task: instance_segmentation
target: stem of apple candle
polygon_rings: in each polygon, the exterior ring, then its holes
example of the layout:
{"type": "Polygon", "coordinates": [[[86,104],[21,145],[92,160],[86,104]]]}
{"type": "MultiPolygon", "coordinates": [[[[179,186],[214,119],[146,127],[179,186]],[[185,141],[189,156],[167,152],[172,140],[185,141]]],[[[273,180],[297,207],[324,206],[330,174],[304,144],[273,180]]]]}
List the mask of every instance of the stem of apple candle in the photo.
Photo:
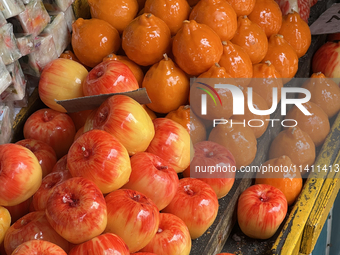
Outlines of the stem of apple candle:
{"type": "Polygon", "coordinates": [[[185,187],[184,185],[184,189],[187,194],[192,196],[193,195],[195,194],[194,191],[193,192],[190,188],[190,185],[186,185],[185,187]]]}
{"type": "Polygon", "coordinates": [[[90,153],[89,155],[88,149],[87,151],[86,149],[83,145],[81,149],[83,153],[83,155],[85,158],[89,157],[90,153]]]}
{"type": "Polygon", "coordinates": [[[44,111],[43,118],[44,121],[47,122],[51,120],[51,118],[49,116],[47,111],[44,111]]]}
{"type": "Polygon", "coordinates": [[[156,168],[159,170],[163,170],[168,169],[168,166],[157,166],[156,168]]]}
{"type": "Polygon", "coordinates": [[[261,194],[260,197],[261,202],[265,202],[269,199],[268,198],[265,194],[261,194]]]}
{"type": "Polygon", "coordinates": [[[132,199],[137,202],[139,202],[140,198],[140,195],[138,194],[136,195],[134,195],[132,199]]]}
{"type": "Polygon", "coordinates": [[[63,201],[64,203],[68,203],[70,206],[74,207],[76,205],[77,201],[74,200],[68,196],[63,196],[63,201]]]}

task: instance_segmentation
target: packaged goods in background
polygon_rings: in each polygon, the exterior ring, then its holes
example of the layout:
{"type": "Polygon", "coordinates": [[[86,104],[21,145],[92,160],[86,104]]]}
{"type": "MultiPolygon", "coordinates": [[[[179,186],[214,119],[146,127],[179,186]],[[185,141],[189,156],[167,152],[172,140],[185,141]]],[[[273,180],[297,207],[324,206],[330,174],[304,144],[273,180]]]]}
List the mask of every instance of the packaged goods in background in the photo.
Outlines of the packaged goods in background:
{"type": "Polygon", "coordinates": [[[12,81],[11,75],[10,74],[2,60],[2,58],[0,58],[0,95],[3,92],[8,88],[12,81]]]}
{"type": "Polygon", "coordinates": [[[19,14],[13,18],[10,19],[10,21],[14,26],[14,33],[24,33],[36,35],[39,35],[46,26],[50,21],[50,17],[43,4],[41,0],[31,0],[25,7],[24,11],[19,14]]]}
{"type": "Polygon", "coordinates": [[[33,51],[34,47],[34,36],[30,34],[15,34],[16,38],[17,46],[22,56],[25,56],[29,54],[33,51]]]}
{"type": "Polygon", "coordinates": [[[0,26],[2,26],[7,23],[7,21],[2,12],[0,10],[0,26]]]}
{"type": "Polygon", "coordinates": [[[15,37],[13,31],[13,27],[11,23],[8,23],[0,27],[0,36],[1,34],[0,43],[0,56],[2,59],[5,65],[8,65],[19,59],[21,56],[21,54],[17,46],[16,38],[15,37]]]}
{"type": "Polygon", "coordinates": [[[51,35],[53,39],[57,54],[58,58],[60,56],[66,47],[70,44],[71,40],[71,35],[68,29],[67,23],[65,17],[65,15],[62,11],[55,16],[51,16],[51,23],[46,26],[46,27],[41,34],[43,36],[47,35],[51,35]]]}
{"type": "Polygon", "coordinates": [[[50,62],[58,57],[56,49],[52,35],[46,35],[44,36],[39,36],[35,37],[34,42],[34,48],[32,52],[28,55],[24,56],[20,59],[20,63],[25,74],[29,74],[33,76],[39,77],[44,67],[50,62]]]}
{"type": "Polygon", "coordinates": [[[2,12],[2,13],[6,20],[7,19],[16,16],[22,12],[24,11],[25,7],[23,2],[21,1],[23,0],[0,0],[0,9],[2,12]]]}
{"type": "Polygon", "coordinates": [[[12,137],[12,133],[13,113],[13,105],[9,105],[1,104],[0,102],[0,144],[9,143],[12,137]]]}
{"type": "Polygon", "coordinates": [[[65,14],[65,18],[69,31],[72,32],[72,24],[76,19],[71,5],[64,13],[65,14]]]}
{"type": "Polygon", "coordinates": [[[64,12],[69,8],[74,1],[75,0],[43,0],[43,2],[47,11],[51,12],[55,12],[59,11],[64,12]]]}
{"type": "Polygon", "coordinates": [[[13,101],[13,105],[15,109],[15,115],[19,112],[21,108],[29,106],[28,105],[29,97],[31,94],[31,92],[27,84],[27,81],[26,83],[24,95],[24,97],[20,100],[13,101]]]}
{"type": "Polygon", "coordinates": [[[11,64],[6,66],[7,69],[10,75],[12,80],[10,85],[1,93],[0,98],[0,102],[2,101],[6,102],[7,101],[11,101],[22,100],[24,97],[26,93],[26,80],[18,60],[16,61],[15,62],[11,64]]]}

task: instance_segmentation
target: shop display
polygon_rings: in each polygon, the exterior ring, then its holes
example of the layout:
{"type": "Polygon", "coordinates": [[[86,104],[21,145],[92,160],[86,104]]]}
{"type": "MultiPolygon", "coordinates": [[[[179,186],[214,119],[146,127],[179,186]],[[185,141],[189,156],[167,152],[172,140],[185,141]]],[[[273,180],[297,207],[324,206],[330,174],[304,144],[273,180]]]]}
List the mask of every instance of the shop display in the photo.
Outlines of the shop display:
{"type": "MultiPolygon", "coordinates": [[[[335,77],[338,71],[337,55],[340,33],[326,36],[311,30],[311,24],[331,5],[331,1],[244,0],[241,5],[239,0],[164,0],[162,5],[159,0],[117,0],[114,4],[109,0],[0,0],[0,166],[0,223],[2,205],[13,215],[11,225],[0,239],[0,255],[22,254],[48,247],[61,254],[87,253],[111,250],[128,254],[150,254],[213,255],[221,254],[264,255],[311,254],[337,192],[340,160],[340,84],[335,77]],[[79,6],[87,10],[89,16],[79,17],[79,6]],[[37,151],[48,158],[44,165],[37,151]],[[168,15],[175,7],[180,11],[175,15],[168,15]],[[14,195],[12,183],[19,187],[14,195]],[[29,166],[31,171],[22,171],[29,166]]],[[[340,17],[325,19],[334,29],[340,17]]]]}

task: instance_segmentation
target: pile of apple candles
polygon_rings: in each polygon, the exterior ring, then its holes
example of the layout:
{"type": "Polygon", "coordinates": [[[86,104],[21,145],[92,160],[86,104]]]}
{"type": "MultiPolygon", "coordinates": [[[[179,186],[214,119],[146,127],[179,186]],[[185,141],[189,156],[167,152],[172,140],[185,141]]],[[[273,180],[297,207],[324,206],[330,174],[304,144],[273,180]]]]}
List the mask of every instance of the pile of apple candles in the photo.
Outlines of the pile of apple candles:
{"type": "Polygon", "coordinates": [[[27,82],[28,77],[35,77],[39,78],[44,67],[51,61],[59,57],[70,44],[71,39],[72,25],[75,17],[71,6],[74,0],[0,0],[0,125],[1,129],[0,134],[0,145],[11,140],[11,132],[13,120],[15,116],[13,107],[26,107],[30,89],[28,84],[38,84],[27,82]]]}

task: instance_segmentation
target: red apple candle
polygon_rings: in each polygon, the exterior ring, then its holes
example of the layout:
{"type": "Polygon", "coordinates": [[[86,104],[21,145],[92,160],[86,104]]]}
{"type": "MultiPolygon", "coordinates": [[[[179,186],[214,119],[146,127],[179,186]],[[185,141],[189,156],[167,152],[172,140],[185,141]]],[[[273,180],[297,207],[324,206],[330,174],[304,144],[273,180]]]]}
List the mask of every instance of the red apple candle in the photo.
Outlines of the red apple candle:
{"type": "Polygon", "coordinates": [[[131,172],[130,158],[126,149],[114,136],[103,130],[91,130],[80,136],[73,144],[68,152],[67,165],[69,170],[74,177],[83,177],[89,179],[97,185],[104,194],[111,192],[123,186],[129,179],[131,172]]]}
{"type": "Polygon", "coordinates": [[[34,154],[28,149],[20,145],[8,143],[0,146],[0,205],[7,206],[13,206],[22,203],[33,195],[37,191],[41,184],[42,178],[42,170],[38,160],[34,154]]]}
{"type": "Polygon", "coordinates": [[[265,184],[257,184],[246,189],[240,196],[238,201],[237,216],[239,225],[243,233],[252,238],[261,239],[267,239],[273,236],[285,217],[287,212],[287,201],[283,193],[278,189],[272,186],[265,184]]]}
{"type": "Polygon", "coordinates": [[[107,223],[107,209],[104,197],[99,188],[91,181],[82,177],[73,177],[56,186],[48,199],[46,209],[46,214],[48,221],[51,225],[60,235],[73,244],[78,244],[89,240],[103,232],[107,223]]]}
{"type": "Polygon", "coordinates": [[[33,254],[46,255],[67,255],[67,253],[60,247],[59,246],[47,241],[41,240],[32,240],[24,243],[19,246],[13,251],[12,255],[29,255],[33,254]]]}
{"type": "Polygon", "coordinates": [[[179,181],[178,176],[174,169],[169,165],[169,163],[157,156],[151,153],[145,152],[141,152],[136,154],[131,157],[131,165],[132,171],[129,180],[122,188],[135,190],[141,192],[149,198],[155,203],[159,210],[161,210],[169,204],[175,195],[178,185],[179,181]]]}
{"type": "Polygon", "coordinates": [[[25,139],[34,139],[42,141],[46,143],[52,147],[56,153],[58,159],[67,154],[68,150],[73,142],[74,137],[76,132],[74,123],[70,117],[66,113],[62,113],[48,108],[43,108],[45,109],[40,109],[29,116],[24,125],[23,131],[25,139]]]}
{"type": "Polygon", "coordinates": [[[158,209],[151,199],[147,198],[146,196],[139,192],[127,189],[120,189],[108,194],[105,198],[108,211],[108,220],[105,232],[115,234],[121,237],[128,246],[131,253],[138,251],[148,244],[157,232],[159,224],[159,213],[158,209]]]}
{"type": "Polygon", "coordinates": [[[177,192],[175,196],[168,206],[161,211],[167,213],[171,213],[177,216],[184,221],[188,228],[192,239],[195,239],[203,235],[206,230],[212,225],[217,215],[219,206],[217,197],[213,189],[206,183],[200,180],[192,178],[184,178],[180,180],[177,192]]]}

